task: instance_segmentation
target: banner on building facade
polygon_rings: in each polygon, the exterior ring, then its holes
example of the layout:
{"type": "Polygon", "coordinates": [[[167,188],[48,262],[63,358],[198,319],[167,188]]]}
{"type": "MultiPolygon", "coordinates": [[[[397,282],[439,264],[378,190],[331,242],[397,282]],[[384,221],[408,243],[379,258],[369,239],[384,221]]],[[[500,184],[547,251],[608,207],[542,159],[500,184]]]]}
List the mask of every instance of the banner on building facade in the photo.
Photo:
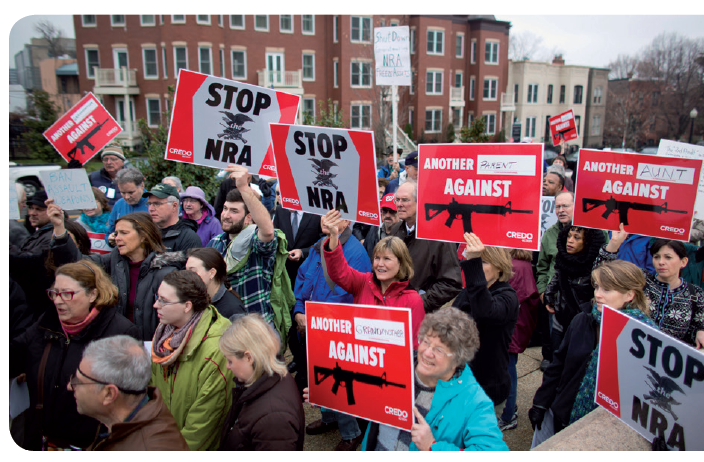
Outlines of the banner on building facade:
{"type": "Polygon", "coordinates": [[[375,75],[375,81],[376,85],[386,85],[411,86],[412,72],[410,58],[410,31],[409,26],[394,26],[392,27],[375,27],[374,33],[375,75]]]}
{"type": "Polygon", "coordinates": [[[559,145],[561,140],[568,141],[578,138],[577,128],[576,127],[574,113],[572,109],[565,112],[549,118],[549,125],[553,141],[553,145],[559,145]]]}

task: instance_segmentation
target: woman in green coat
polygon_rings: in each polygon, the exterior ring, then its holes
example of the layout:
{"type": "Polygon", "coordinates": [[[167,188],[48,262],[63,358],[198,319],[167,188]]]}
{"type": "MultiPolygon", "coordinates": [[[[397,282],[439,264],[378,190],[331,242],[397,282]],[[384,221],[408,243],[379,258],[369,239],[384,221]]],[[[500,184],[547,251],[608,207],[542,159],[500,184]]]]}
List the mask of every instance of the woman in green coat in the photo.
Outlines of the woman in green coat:
{"type": "Polygon", "coordinates": [[[212,306],[205,285],[197,274],[189,271],[176,271],[165,276],[158,290],[154,305],[160,322],[156,330],[152,344],[152,383],[158,387],[183,436],[191,450],[216,450],[219,444],[220,433],[232,399],[228,386],[234,375],[227,369],[227,362],[218,345],[221,334],[232,324],[212,306]]]}

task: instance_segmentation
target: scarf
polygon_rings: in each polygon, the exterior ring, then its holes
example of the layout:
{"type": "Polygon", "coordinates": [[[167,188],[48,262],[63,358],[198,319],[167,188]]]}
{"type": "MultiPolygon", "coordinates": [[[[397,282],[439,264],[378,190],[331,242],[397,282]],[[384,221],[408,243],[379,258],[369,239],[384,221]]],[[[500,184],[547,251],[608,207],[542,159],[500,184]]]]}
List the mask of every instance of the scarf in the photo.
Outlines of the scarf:
{"type": "Polygon", "coordinates": [[[238,269],[238,266],[243,259],[249,254],[251,241],[252,237],[257,229],[257,225],[253,224],[243,229],[230,243],[224,256],[225,261],[227,265],[228,273],[229,274],[234,270],[238,269]]]}
{"type": "Polygon", "coordinates": [[[82,321],[78,323],[74,324],[67,324],[60,320],[61,327],[67,336],[76,334],[80,332],[87,326],[97,317],[100,312],[94,307],[92,307],[87,317],[82,321]]]}
{"type": "Polygon", "coordinates": [[[196,220],[196,223],[200,226],[203,221],[209,216],[209,212],[208,210],[204,208],[202,211],[202,215],[200,219],[196,220]]]}
{"type": "Polygon", "coordinates": [[[568,254],[566,250],[566,243],[568,235],[572,225],[568,224],[561,229],[558,235],[556,244],[557,250],[557,254],[555,262],[555,266],[562,273],[571,278],[590,275],[593,268],[593,265],[605,240],[602,230],[584,228],[584,234],[585,246],[582,251],[576,254],[568,254]]]}
{"type": "Polygon", "coordinates": [[[177,360],[190,339],[193,330],[202,316],[203,311],[194,313],[186,324],[179,329],[172,325],[160,323],[157,327],[153,338],[152,349],[152,362],[160,364],[164,367],[170,366],[177,360]]]}
{"type": "Polygon", "coordinates": [[[84,213],[82,213],[80,217],[80,221],[85,224],[90,228],[91,232],[98,233],[106,234],[108,231],[108,220],[110,216],[110,212],[105,212],[98,216],[89,216],[84,213]]]}

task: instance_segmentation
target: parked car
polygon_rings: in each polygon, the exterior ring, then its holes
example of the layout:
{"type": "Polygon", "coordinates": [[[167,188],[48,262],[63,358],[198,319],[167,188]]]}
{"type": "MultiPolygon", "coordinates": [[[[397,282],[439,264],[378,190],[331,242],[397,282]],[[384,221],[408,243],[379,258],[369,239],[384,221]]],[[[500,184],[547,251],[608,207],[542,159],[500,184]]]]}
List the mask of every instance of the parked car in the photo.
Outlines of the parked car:
{"type": "Polygon", "coordinates": [[[9,179],[11,184],[18,182],[23,184],[28,199],[32,197],[37,191],[43,189],[43,185],[40,179],[39,171],[52,171],[62,169],[59,165],[51,163],[43,164],[32,164],[24,165],[13,162],[9,162],[10,172],[9,179]]]}
{"type": "Polygon", "coordinates": [[[651,155],[657,155],[658,151],[658,147],[656,146],[649,146],[642,148],[639,152],[639,153],[651,155]]]}

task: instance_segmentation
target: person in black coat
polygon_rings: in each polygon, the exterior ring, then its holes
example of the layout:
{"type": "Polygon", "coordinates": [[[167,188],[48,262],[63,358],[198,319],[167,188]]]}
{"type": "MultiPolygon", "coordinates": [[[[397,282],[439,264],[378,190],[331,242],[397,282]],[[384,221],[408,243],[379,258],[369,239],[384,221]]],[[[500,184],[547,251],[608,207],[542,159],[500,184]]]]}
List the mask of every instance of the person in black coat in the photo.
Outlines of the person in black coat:
{"type": "Polygon", "coordinates": [[[206,247],[192,249],[187,253],[188,259],[185,265],[185,269],[196,273],[203,281],[206,286],[212,304],[222,316],[227,318],[232,322],[238,317],[246,315],[243,303],[239,297],[229,287],[227,280],[226,264],[222,256],[215,248],[206,247]]]}
{"type": "Polygon", "coordinates": [[[495,247],[485,247],[474,233],[465,233],[464,237],[467,244],[465,255],[466,260],[460,263],[465,278],[466,286],[455,300],[454,306],[470,315],[476,323],[480,336],[480,348],[470,364],[471,369],[476,379],[497,408],[497,413],[503,409],[502,404],[508,396],[511,387],[507,368],[509,359],[508,350],[519,312],[519,301],[515,290],[507,283],[512,275],[512,260],[508,249],[495,247]]]}
{"type": "Polygon", "coordinates": [[[286,269],[293,288],[297,275],[298,269],[309,254],[310,247],[316,243],[323,235],[320,224],[321,220],[320,216],[302,212],[298,213],[284,208],[279,205],[276,208],[273,221],[274,227],[283,231],[287,240],[287,249],[290,253],[286,263],[286,269]],[[297,214],[297,232],[293,233],[292,214],[297,214]]]}
{"type": "Polygon", "coordinates": [[[81,361],[83,350],[92,340],[126,334],[138,339],[139,333],[137,327],[118,313],[115,306],[118,290],[99,266],[91,262],[82,261],[63,265],[57,269],[55,284],[49,293],[55,304],[56,309],[46,313],[41,319],[21,335],[10,341],[10,376],[14,377],[22,374],[27,381],[30,398],[30,408],[26,411],[23,441],[16,442],[22,447],[29,450],[38,450],[42,448],[42,436],[46,437],[48,445],[63,448],[73,447],[84,448],[89,446],[97,434],[99,421],[79,414],[72,392],[67,390],[67,384],[81,361]]]}
{"type": "Polygon", "coordinates": [[[9,276],[9,284],[8,288],[9,296],[9,338],[12,339],[26,331],[33,323],[32,313],[28,306],[24,292],[20,286],[9,276]]]}

